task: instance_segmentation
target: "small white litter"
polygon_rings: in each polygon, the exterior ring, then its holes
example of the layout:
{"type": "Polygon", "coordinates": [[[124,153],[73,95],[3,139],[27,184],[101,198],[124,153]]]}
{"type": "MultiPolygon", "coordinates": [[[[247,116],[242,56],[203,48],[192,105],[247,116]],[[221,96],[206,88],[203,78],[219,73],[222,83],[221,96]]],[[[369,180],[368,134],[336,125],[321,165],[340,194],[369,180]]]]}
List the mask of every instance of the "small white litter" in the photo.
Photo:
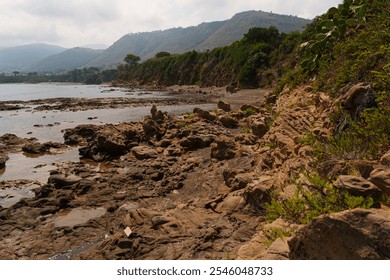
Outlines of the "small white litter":
{"type": "Polygon", "coordinates": [[[132,231],[128,226],[124,231],[128,238],[132,233],[132,231]]]}

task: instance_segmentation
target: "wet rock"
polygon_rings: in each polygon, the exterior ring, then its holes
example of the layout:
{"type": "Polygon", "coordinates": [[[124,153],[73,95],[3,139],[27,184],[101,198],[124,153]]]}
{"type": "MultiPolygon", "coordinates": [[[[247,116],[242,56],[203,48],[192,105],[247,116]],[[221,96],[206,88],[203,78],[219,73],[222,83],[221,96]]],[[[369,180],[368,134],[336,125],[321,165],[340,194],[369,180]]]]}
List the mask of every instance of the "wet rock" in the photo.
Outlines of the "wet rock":
{"type": "Polygon", "coordinates": [[[30,143],[32,144],[28,144],[22,147],[23,152],[33,154],[42,154],[48,151],[48,149],[47,147],[40,143],[30,143]]]}
{"type": "Polygon", "coordinates": [[[119,157],[127,153],[126,141],[122,135],[116,134],[111,135],[100,135],[95,138],[89,142],[87,147],[83,147],[78,150],[81,156],[92,159],[95,161],[101,161],[114,159],[119,157]]]}
{"type": "Polygon", "coordinates": [[[151,158],[156,158],[158,155],[157,151],[154,149],[147,146],[136,146],[131,149],[131,151],[135,157],[139,160],[143,160],[151,158]]]}
{"type": "Polygon", "coordinates": [[[294,259],[345,260],[360,260],[364,259],[369,260],[383,260],[390,259],[390,212],[379,209],[355,209],[329,215],[321,216],[299,230],[289,242],[290,251],[289,258],[294,259]]]}
{"type": "Polygon", "coordinates": [[[235,142],[233,140],[226,136],[221,136],[217,138],[216,138],[214,143],[211,146],[211,157],[216,159],[221,160],[231,159],[235,157],[237,153],[237,146],[235,142]]]}
{"type": "Polygon", "coordinates": [[[199,108],[194,108],[193,111],[193,113],[198,115],[201,118],[212,122],[216,120],[217,118],[216,114],[212,112],[206,111],[199,108]]]}
{"type": "Polygon", "coordinates": [[[14,146],[26,144],[27,140],[19,137],[14,134],[9,134],[7,133],[0,137],[0,143],[1,143],[8,146],[14,146]]]}
{"type": "Polygon", "coordinates": [[[350,194],[354,196],[371,197],[376,201],[380,198],[382,191],[373,184],[367,180],[361,177],[354,176],[348,175],[341,175],[338,179],[334,184],[334,188],[335,187],[339,189],[347,191],[350,194]]]}
{"type": "Polygon", "coordinates": [[[63,134],[64,139],[64,143],[68,145],[74,145],[81,144],[82,142],[90,140],[95,137],[98,130],[97,126],[93,125],[80,125],[76,127],[71,129],[66,129],[64,135],[63,134]]]}
{"type": "Polygon", "coordinates": [[[219,101],[217,107],[218,105],[218,108],[226,112],[230,112],[231,111],[231,107],[230,104],[226,103],[223,101],[219,101]]]}
{"type": "Polygon", "coordinates": [[[73,185],[81,181],[81,178],[77,176],[72,175],[67,177],[60,175],[51,175],[48,180],[49,185],[50,184],[53,184],[56,188],[60,188],[68,186],[73,185]]]}
{"type": "Polygon", "coordinates": [[[8,156],[2,153],[0,153],[0,169],[4,169],[6,166],[6,161],[9,159],[8,156]]]}
{"type": "Polygon", "coordinates": [[[224,126],[228,128],[237,128],[239,126],[239,122],[236,119],[229,116],[221,116],[219,119],[219,120],[222,124],[224,126]]]}
{"type": "Polygon", "coordinates": [[[371,172],[370,177],[368,180],[388,195],[390,195],[390,170],[388,169],[376,169],[371,172]]]}

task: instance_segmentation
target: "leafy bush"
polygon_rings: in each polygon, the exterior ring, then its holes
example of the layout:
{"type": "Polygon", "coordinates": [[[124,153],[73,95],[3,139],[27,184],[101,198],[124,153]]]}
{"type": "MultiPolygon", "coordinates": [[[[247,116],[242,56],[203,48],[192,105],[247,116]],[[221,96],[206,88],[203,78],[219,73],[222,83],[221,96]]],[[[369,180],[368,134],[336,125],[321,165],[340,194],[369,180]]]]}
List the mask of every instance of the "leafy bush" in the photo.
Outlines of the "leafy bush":
{"type": "Polygon", "coordinates": [[[295,223],[304,224],[321,215],[359,207],[366,208],[371,208],[374,204],[374,200],[371,198],[366,198],[353,196],[345,192],[340,191],[334,188],[330,183],[323,179],[318,174],[307,176],[312,185],[306,188],[298,185],[293,198],[282,199],[275,193],[271,195],[271,201],[265,205],[266,213],[266,218],[269,220],[274,220],[278,218],[284,218],[295,223]]]}

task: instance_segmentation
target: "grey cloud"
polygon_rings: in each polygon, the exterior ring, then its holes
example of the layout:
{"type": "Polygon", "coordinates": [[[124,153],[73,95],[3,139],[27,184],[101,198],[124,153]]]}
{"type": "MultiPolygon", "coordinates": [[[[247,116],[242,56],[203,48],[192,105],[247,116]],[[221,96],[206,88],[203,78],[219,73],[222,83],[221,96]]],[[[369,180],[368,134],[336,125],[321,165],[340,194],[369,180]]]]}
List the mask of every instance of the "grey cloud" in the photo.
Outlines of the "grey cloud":
{"type": "Polygon", "coordinates": [[[307,17],[313,17],[322,13],[332,6],[339,4],[343,0],[240,0],[189,0],[183,1],[173,0],[46,0],[0,0],[0,45],[10,44],[18,39],[28,41],[54,43],[69,47],[85,44],[98,43],[110,44],[126,33],[158,30],[174,27],[196,25],[202,22],[228,19],[236,13],[247,10],[261,10],[307,17]]]}

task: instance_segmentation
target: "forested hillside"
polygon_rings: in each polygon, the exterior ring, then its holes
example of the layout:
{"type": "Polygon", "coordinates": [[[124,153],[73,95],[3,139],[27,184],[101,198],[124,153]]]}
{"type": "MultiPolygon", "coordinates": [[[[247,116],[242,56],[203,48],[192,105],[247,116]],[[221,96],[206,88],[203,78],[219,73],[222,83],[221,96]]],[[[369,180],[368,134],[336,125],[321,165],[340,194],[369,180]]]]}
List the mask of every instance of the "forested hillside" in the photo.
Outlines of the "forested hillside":
{"type": "Polygon", "coordinates": [[[287,32],[295,30],[303,30],[312,20],[299,18],[294,16],[281,15],[259,11],[247,11],[234,15],[231,19],[223,21],[202,23],[198,25],[185,28],[172,28],[167,30],[129,34],[122,37],[106,50],[96,59],[85,66],[88,67],[100,67],[111,68],[122,62],[127,53],[131,53],[138,56],[142,59],[147,59],[152,57],[159,52],[166,51],[172,53],[183,53],[194,50],[199,51],[204,51],[213,49],[213,48],[226,46],[241,39],[244,34],[252,27],[260,27],[267,28],[273,25],[282,32],[287,32]]]}

